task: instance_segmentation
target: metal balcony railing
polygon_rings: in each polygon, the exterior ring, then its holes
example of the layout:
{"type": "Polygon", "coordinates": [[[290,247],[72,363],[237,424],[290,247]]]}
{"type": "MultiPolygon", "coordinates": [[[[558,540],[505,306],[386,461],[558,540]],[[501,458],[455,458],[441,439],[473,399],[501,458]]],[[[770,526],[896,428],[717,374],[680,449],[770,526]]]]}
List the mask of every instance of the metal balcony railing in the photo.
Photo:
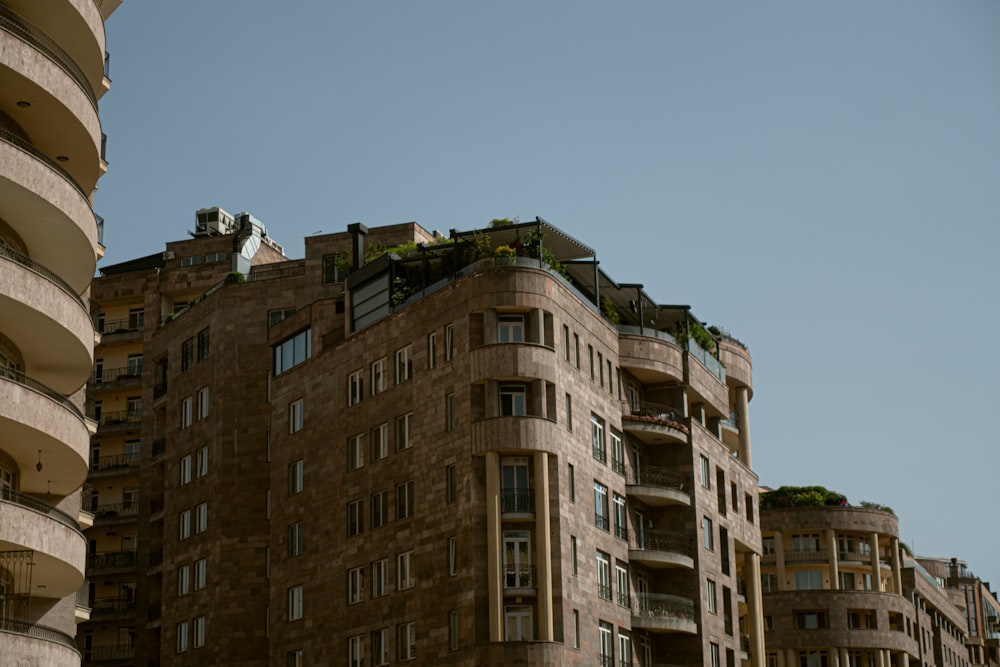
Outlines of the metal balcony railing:
{"type": "Polygon", "coordinates": [[[138,502],[129,502],[104,504],[100,504],[92,510],[97,519],[119,517],[137,516],[138,512],[138,502]]]}
{"type": "Polygon", "coordinates": [[[685,491],[689,484],[689,479],[686,475],[673,471],[666,467],[652,466],[644,466],[638,470],[630,468],[626,471],[627,484],[657,487],[685,491]]]}
{"type": "Polygon", "coordinates": [[[135,657],[135,649],[134,645],[108,645],[104,646],[95,646],[85,651],[84,660],[90,662],[97,662],[132,659],[135,657]]]}
{"type": "Polygon", "coordinates": [[[647,422],[674,428],[688,434],[689,429],[682,411],[674,407],[645,402],[639,402],[633,405],[623,401],[622,406],[622,416],[624,421],[636,421],[647,422]]]}
{"type": "Polygon", "coordinates": [[[504,565],[504,588],[536,588],[536,568],[532,565],[504,565]]]}
{"type": "Polygon", "coordinates": [[[99,327],[100,333],[107,335],[118,333],[128,333],[141,331],[144,327],[144,318],[139,318],[134,318],[113,320],[105,320],[99,327]]]}
{"type": "Polygon", "coordinates": [[[77,651],[76,640],[61,631],[45,626],[31,623],[20,620],[8,618],[0,616],[0,632],[4,632],[21,635],[53,642],[77,651]]]}
{"type": "Polygon", "coordinates": [[[83,416],[78,407],[67,398],[43,384],[35,380],[19,370],[9,367],[0,366],[0,378],[8,380],[24,386],[43,395],[64,407],[83,420],[83,416]]]}
{"type": "Polygon", "coordinates": [[[43,163],[64,178],[85,199],[89,200],[83,189],[68,171],[42,151],[18,135],[3,127],[0,127],[0,140],[10,144],[18,148],[43,163]]]}
{"type": "Polygon", "coordinates": [[[693,601],[675,596],[663,594],[648,593],[644,594],[638,594],[633,597],[632,615],[651,618],[667,618],[681,621],[694,622],[695,618],[694,605],[693,601]]]}
{"type": "Polygon", "coordinates": [[[51,505],[32,496],[7,488],[0,487],[0,502],[5,502],[18,505],[33,510],[69,527],[79,533],[81,532],[77,520],[60,510],[51,505]]]}
{"type": "Polygon", "coordinates": [[[598,583],[598,593],[599,597],[603,599],[610,600],[612,596],[612,592],[610,584],[598,583]]]}
{"type": "Polygon", "coordinates": [[[140,457],[139,453],[129,453],[117,455],[102,456],[98,459],[92,461],[90,467],[91,471],[102,471],[120,468],[137,467],[140,462],[140,457]]]}
{"type": "Polygon", "coordinates": [[[113,426],[125,424],[139,423],[141,421],[142,413],[141,408],[131,410],[108,412],[102,412],[99,421],[100,426],[113,426]]]}
{"type": "Polygon", "coordinates": [[[624,591],[619,589],[617,595],[617,601],[618,605],[627,608],[631,608],[631,598],[628,591],[624,591]]]}
{"type": "Polygon", "coordinates": [[[865,552],[841,550],[838,553],[838,559],[842,561],[855,561],[865,563],[871,563],[871,551],[865,552]]]}
{"type": "Polygon", "coordinates": [[[595,513],[595,525],[599,528],[606,530],[610,530],[610,520],[608,516],[604,514],[600,513],[595,513]]]}
{"type": "Polygon", "coordinates": [[[80,296],[64,281],[59,276],[43,265],[30,258],[29,256],[16,250],[5,244],[0,244],[0,257],[4,258],[20,265],[48,280],[63,291],[82,307],[85,307],[84,303],[80,296]]]}
{"type": "Polygon", "coordinates": [[[818,561],[824,561],[828,559],[828,551],[825,549],[820,549],[816,550],[799,550],[801,551],[792,550],[784,552],[784,558],[785,562],[818,561]]]}
{"type": "Polygon", "coordinates": [[[615,528],[615,536],[620,539],[627,541],[629,533],[627,526],[623,524],[616,523],[615,528]]]}
{"type": "Polygon", "coordinates": [[[93,554],[88,556],[87,563],[88,570],[96,570],[127,567],[132,567],[136,565],[137,552],[133,550],[125,550],[121,551],[103,552],[93,554]]]}
{"type": "Polygon", "coordinates": [[[114,368],[104,368],[99,376],[95,373],[92,377],[92,381],[96,384],[113,382],[127,380],[137,380],[141,379],[142,371],[142,364],[133,366],[114,368]]]}
{"type": "Polygon", "coordinates": [[[646,530],[641,533],[634,535],[628,547],[633,550],[670,552],[692,557],[694,553],[694,540],[685,535],[671,532],[655,530],[646,530]]]}
{"type": "Polygon", "coordinates": [[[501,492],[501,511],[505,513],[530,513],[535,511],[534,496],[533,490],[529,489],[503,489],[501,492]]]}
{"type": "Polygon", "coordinates": [[[93,614],[108,613],[118,613],[134,611],[136,607],[136,602],[134,598],[101,598],[93,600],[91,609],[93,614]]]}
{"type": "Polygon", "coordinates": [[[90,609],[90,584],[89,580],[85,580],[83,585],[78,590],[76,596],[76,607],[84,609],[90,609]]]}

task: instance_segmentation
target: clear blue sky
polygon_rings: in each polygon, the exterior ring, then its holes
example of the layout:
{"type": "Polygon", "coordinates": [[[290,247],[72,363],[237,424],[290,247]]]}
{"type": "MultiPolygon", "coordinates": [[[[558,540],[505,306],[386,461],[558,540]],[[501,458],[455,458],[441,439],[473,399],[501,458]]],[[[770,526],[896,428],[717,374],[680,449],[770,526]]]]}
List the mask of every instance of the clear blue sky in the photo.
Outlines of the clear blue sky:
{"type": "Polygon", "coordinates": [[[641,282],[660,303],[690,303],[702,320],[725,327],[749,345],[756,364],[751,415],[754,464],[764,485],[818,484],[896,508],[903,538],[921,554],[964,557],[975,572],[1000,585],[1000,535],[993,520],[1000,449],[997,421],[1000,352],[996,347],[1000,192],[1000,5],[992,0],[796,2],[326,2],[263,3],[231,0],[154,2],[127,0],[108,23],[113,85],[102,103],[110,166],[95,203],[106,220],[107,263],[159,251],[166,241],[183,238],[200,206],[252,211],[293,257],[302,257],[302,237],[360,221],[372,226],[415,220],[428,229],[473,228],[495,217],[545,218],[598,250],[603,269],[620,282],[641,282]]]}

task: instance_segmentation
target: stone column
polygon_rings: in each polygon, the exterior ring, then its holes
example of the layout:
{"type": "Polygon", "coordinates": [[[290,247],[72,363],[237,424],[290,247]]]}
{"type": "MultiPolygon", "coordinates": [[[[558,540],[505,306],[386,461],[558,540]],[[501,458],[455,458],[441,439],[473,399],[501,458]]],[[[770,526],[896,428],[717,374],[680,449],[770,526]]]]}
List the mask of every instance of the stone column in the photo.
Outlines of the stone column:
{"type": "MultiPolygon", "coordinates": [[[[828,647],[829,661],[830,667],[841,667],[840,656],[840,651],[835,647],[828,647]]],[[[844,667],[848,667],[846,664],[844,667]]]]}
{"type": "Polygon", "coordinates": [[[872,562],[871,567],[873,580],[872,587],[872,591],[881,591],[881,575],[879,549],[879,537],[877,531],[870,534],[871,546],[871,552],[872,562]]]}
{"type": "Polygon", "coordinates": [[[747,599],[747,629],[749,636],[750,663],[751,667],[764,667],[765,657],[765,646],[763,624],[762,596],[760,578],[760,555],[755,553],[748,553],[745,558],[744,575],[746,583],[747,599]]]}
{"type": "Polygon", "coordinates": [[[486,476],[487,540],[489,619],[489,641],[499,642],[504,640],[503,623],[503,600],[501,567],[502,563],[502,550],[500,504],[501,481],[499,455],[494,452],[487,452],[485,456],[486,476]]]}
{"type": "Polygon", "coordinates": [[[739,430],[739,441],[738,458],[748,467],[752,467],[751,456],[750,434],[748,410],[749,392],[747,387],[741,386],[736,388],[736,396],[737,426],[739,430]]]}
{"type": "Polygon", "coordinates": [[[529,314],[530,320],[528,328],[531,334],[525,336],[526,342],[541,344],[545,344],[544,319],[542,309],[532,309],[529,314]]]}
{"type": "Polygon", "coordinates": [[[790,648],[786,649],[785,648],[786,667],[796,667],[798,663],[796,659],[796,650],[790,648]]]}
{"type": "Polygon", "coordinates": [[[836,535],[834,529],[827,529],[826,534],[827,550],[829,554],[829,566],[830,590],[839,590],[839,578],[838,555],[836,535]]]}
{"type": "Polygon", "coordinates": [[[782,591],[786,590],[785,577],[785,567],[783,541],[783,536],[781,532],[775,531],[773,534],[778,591],[782,591]]]}
{"type": "Polygon", "coordinates": [[[849,667],[850,663],[849,653],[847,648],[840,648],[839,650],[841,662],[841,667],[849,667]]]}
{"type": "Polygon", "coordinates": [[[890,541],[891,553],[891,562],[893,577],[893,586],[894,592],[898,595],[902,595],[901,566],[899,552],[899,541],[897,537],[892,537],[890,541]]]}
{"type": "Polygon", "coordinates": [[[546,452],[536,452],[534,456],[534,465],[536,533],[536,583],[538,598],[538,639],[542,641],[553,641],[553,605],[551,575],[550,570],[552,561],[550,531],[549,503],[548,456],[546,452]]]}

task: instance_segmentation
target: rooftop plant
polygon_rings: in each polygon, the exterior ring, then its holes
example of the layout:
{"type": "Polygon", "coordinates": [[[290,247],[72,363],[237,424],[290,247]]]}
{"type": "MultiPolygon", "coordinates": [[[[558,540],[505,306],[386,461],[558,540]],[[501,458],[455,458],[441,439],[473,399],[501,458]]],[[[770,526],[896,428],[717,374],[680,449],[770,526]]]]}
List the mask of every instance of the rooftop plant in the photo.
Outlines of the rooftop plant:
{"type": "Polygon", "coordinates": [[[847,500],[846,496],[821,486],[782,486],[775,490],[760,494],[760,508],[765,509],[771,509],[789,507],[816,506],[837,506],[846,504],[847,500]]]}
{"type": "Polygon", "coordinates": [[[883,511],[895,515],[894,510],[889,506],[878,503],[871,501],[862,500],[859,504],[860,507],[869,509],[873,509],[883,511]]]}

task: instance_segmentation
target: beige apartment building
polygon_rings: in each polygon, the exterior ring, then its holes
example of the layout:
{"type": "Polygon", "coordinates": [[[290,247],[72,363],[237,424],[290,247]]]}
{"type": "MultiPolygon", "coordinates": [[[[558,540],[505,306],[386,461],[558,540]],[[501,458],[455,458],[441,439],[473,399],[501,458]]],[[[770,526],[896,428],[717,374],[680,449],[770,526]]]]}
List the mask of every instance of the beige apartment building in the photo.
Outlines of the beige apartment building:
{"type": "Polygon", "coordinates": [[[90,523],[90,515],[81,511],[81,488],[87,478],[89,441],[94,425],[83,413],[84,386],[92,373],[96,336],[87,305],[90,282],[102,250],[102,222],[92,209],[93,194],[107,166],[97,100],[109,89],[104,23],[121,1],[0,0],[0,662],[19,665],[80,665],[75,637],[77,624],[90,614],[84,580],[86,545],[81,529],[90,523]]]}
{"type": "Polygon", "coordinates": [[[291,665],[474,664],[763,665],[756,475],[750,467],[751,360],[744,344],[725,334],[709,335],[685,306],[658,304],[637,284],[618,284],[599,269],[594,251],[542,220],[441,235],[413,223],[308,237],[303,260],[288,261],[273,248],[220,226],[145,259],[106,268],[94,287],[99,311],[125,341],[98,349],[102,365],[87,394],[91,410],[100,409],[99,453],[90,498],[100,524],[90,531],[90,577],[108,615],[93,619],[80,646],[92,664],[291,665]],[[392,249],[389,255],[365,252],[374,243],[392,249]]]}

